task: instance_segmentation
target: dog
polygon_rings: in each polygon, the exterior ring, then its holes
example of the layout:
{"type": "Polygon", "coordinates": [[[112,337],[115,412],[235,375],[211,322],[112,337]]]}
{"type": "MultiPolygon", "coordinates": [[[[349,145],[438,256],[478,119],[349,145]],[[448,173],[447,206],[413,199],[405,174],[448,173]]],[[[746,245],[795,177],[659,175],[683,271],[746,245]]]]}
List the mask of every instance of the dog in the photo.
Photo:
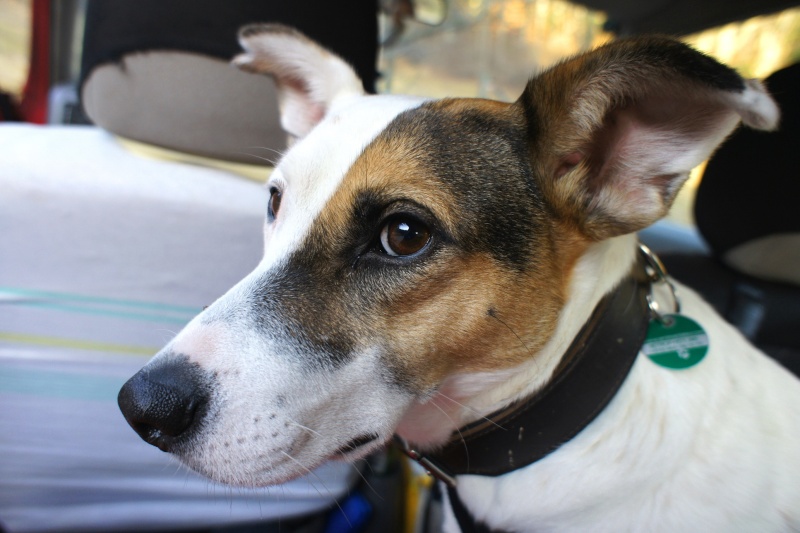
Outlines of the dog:
{"type": "Polygon", "coordinates": [[[763,86],[683,44],[665,37],[625,38],[564,61],[532,78],[517,101],[508,103],[479,99],[434,100],[394,95],[365,95],[360,79],[346,62],[291,28],[260,23],[241,29],[237,67],[275,78],[283,127],[293,140],[268,180],[263,259],[255,270],[195,318],[120,391],[119,402],[127,421],[142,437],[212,479],[233,485],[266,486],[297,478],[330,459],[359,460],[398,436],[411,454],[450,486],[443,529],[457,532],[469,520],[490,531],[800,531],[800,382],[758,351],[692,291],[660,275],[652,254],[639,252],[636,233],[664,216],[691,169],[706,160],[739,123],[765,131],[778,127],[779,110],[763,86]],[[686,368],[670,368],[645,353],[655,323],[668,326],[679,316],[692,321],[703,358],[686,368]],[[469,446],[475,432],[505,442],[499,450],[469,446]],[[465,466],[440,464],[461,449],[465,466]]]}

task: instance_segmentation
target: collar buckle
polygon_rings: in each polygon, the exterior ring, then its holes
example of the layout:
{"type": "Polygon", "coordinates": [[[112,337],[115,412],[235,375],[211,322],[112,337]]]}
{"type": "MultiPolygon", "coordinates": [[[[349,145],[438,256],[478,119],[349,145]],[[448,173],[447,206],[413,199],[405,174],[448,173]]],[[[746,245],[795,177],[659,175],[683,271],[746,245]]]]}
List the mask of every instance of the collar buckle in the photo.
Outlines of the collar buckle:
{"type": "MultiPolygon", "coordinates": [[[[681,310],[681,303],[677,293],[677,289],[673,282],[671,281],[663,264],[656,254],[649,249],[646,245],[639,243],[639,251],[641,256],[644,260],[645,272],[652,284],[665,284],[671,296],[674,303],[674,313],[679,314],[681,310]]],[[[656,320],[668,326],[673,319],[662,312],[658,303],[654,298],[651,290],[646,297],[651,318],[656,320]]]]}

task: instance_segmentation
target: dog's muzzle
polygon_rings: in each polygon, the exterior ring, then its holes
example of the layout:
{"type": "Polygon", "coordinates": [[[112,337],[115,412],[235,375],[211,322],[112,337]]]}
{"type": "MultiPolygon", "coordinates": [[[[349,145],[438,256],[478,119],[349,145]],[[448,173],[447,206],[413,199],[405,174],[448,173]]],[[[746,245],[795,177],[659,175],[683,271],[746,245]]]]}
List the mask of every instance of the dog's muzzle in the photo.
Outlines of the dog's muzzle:
{"type": "Polygon", "coordinates": [[[202,370],[195,364],[190,363],[186,358],[180,357],[146,366],[125,383],[118,396],[119,407],[130,426],[147,442],[159,448],[163,451],[174,452],[177,445],[186,441],[199,425],[208,404],[209,394],[209,381],[202,370]]]}

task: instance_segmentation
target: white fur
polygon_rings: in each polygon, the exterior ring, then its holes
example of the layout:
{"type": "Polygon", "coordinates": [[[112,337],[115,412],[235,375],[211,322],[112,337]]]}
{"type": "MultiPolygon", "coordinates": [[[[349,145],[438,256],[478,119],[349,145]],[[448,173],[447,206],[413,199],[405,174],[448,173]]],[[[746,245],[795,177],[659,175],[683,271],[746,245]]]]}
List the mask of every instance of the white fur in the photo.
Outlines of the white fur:
{"type": "Polygon", "coordinates": [[[744,123],[752,128],[771,131],[778,128],[780,117],[780,111],[776,103],[768,94],[762,83],[755,79],[746,80],[746,89],[740,94],[729,97],[733,106],[741,116],[744,123]]]}
{"type": "Polygon", "coordinates": [[[245,51],[234,59],[233,63],[240,68],[257,71],[269,71],[276,81],[281,112],[281,124],[286,132],[297,138],[305,136],[317,125],[333,103],[340,99],[364,94],[362,83],[350,66],[335,55],[296,33],[286,29],[286,31],[263,31],[240,37],[239,41],[245,51]]]}

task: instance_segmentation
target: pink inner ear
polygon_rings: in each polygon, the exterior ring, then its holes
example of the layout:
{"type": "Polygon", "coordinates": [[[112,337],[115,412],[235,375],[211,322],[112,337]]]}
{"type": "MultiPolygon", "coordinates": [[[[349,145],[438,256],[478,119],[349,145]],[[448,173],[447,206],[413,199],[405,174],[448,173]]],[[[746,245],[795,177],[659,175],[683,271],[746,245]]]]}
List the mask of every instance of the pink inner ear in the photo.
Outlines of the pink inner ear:
{"type": "Polygon", "coordinates": [[[567,155],[561,159],[560,163],[556,171],[555,177],[558,179],[576,167],[585,157],[582,152],[577,151],[567,155]]]}
{"type": "Polygon", "coordinates": [[[303,114],[304,119],[313,127],[323,119],[326,111],[325,103],[315,100],[310,86],[308,82],[300,77],[296,76],[286,76],[279,79],[280,83],[284,85],[286,89],[294,93],[298,101],[302,101],[307,108],[303,114]]]}
{"type": "Polygon", "coordinates": [[[589,209],[598,220],[608,216],[620,232],[630,232],[647,226],[665,214],[691,169],[706,159],[738,122],[738,115],[721,101],[706,93],[666,93],[658,92],[609,110],[602,123],[593,133],[589,142],[561,159],[556,176],[562,176],[577,165],[586,169],[586,174],[581,178],[589,209]]]}
{"type": "Polygon", "coordinates": [[[307,94],[310,92],[308,85],[303,79],[297,76],[292,76],[286,75],[284,76],[279,76],[276,78],[278,83],[282,85],[287,89],[297,92],[307,94]]]}
{"type": "Polygon", "coordinates": [[[284,129],[291,135],[297,138],[303,137],[323,119],[326,111],[325,104],[314,100],[308,82],[299,76],[285,75],[276,77],[276,82],[281,92],[279,97],[281,102],[281,123],[284,129]]]}

